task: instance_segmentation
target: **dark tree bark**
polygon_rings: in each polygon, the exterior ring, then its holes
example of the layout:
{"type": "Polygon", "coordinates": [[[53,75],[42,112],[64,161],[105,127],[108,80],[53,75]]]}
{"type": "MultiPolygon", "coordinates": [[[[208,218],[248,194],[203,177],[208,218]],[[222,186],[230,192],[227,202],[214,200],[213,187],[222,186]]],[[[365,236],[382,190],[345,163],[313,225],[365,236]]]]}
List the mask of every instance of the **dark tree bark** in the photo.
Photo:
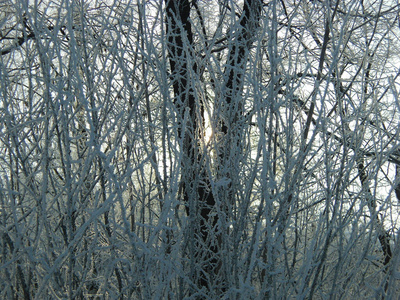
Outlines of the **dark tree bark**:
{"type": "MultiPolygon", "coordinates": [[[[237,165],[240,159],[238,155],[241,150],[242,136],[244,121],[244,101],[242,93],[244,82],[244,75],[246,71],[246,65],[248,61],[248,57],[255,35],[256,30],[259,25],[263,4],[263,0],[245,0],[238,27],[234,29],[233,36],[227,39],[231,41],[228,47],[229,51],[224,72],[225,83],[224,81],[225,92],[221,101],[225,101],[225,116],[221,121],[221,132],[224,137],[222,146],[220,147],[219,158],[219,176],[223,178],[228,178],[231,182],[221,196],[223,200],[222,208],[228,216],[235,200],[235,196],[234,185],[239,185],[236,181],[238,180],[237,165]],[[234,161],[231,157],[235,157],[234,161]]],[[[216,103],[217,106],[221,104],[216,103]]]]}
{"type": "MultiPolygon", "coordinates": [[[[166,27],[168,42],[169,61],[171,70],[170,78],[173,86],[174,94],[174,104],[177,109],[180,122],[178,133],[179,138],[183,139],[182,182],[182,191],[186,206],[186,211],[190,218],[192,238],[189,253],[195,264],[192,269],[192,279],[200,289],[204,287],[209,291],[212,285],[221,291],[225,290],[219,274],[221,263],[219,249],[221,245],[220,232],[217,227],[218,222],[221,217],[216,211],[211,218],[211,213],[216,207],[216,200],[210,188],[210,179],[205,170],[198,145],[201,134],[198,124],[204,123],[202,105],[196,101],[191,83],[191,74],[197,74],[197,69],[192,52],[193,40],[190,19],[190,4],[188,0],[171,1],[166,0],[166,27]],[[182,124],[187,109],[189,113],[188,124],[182,124]],[[185,127],[185,133],[181,129],[185,127]]],[[[240,97],[247,58],[251,45],[253,35],[261,16],[262,0],[246,0],[237,33],[233,38],[227,60],[226,68],[224,72],[226,92],[224,99],[227,105],[229,118],[227,123],[223,121],[221,131],[227,138],[227,151],[219,162],[224,163],[229,155],[230,144],[239,141],[239,133],[230,131],[243,113],[243,101],[240,97]]],[[[226,203],[222,206],[226,208],[226,203]]]]}
{"type": "Polygon", "coordinates": [[[222,124],[222,133],[228,134],[229,128],[234,127],[232,123],[236,123],[243,112],[243,100],[239,98],[243,85],[243,77],[247,60],[247,55],[252,44],[252,37],[254,37],[254,31],[257,27],[261,17],[262,1],[258,0],[246,0],[244,3],[244,7],[237,33],[232,42],[224,73],[225,71],[226,84],[225,82],[226,92],[225,99],[228,109],[229,125],[224,122],[222,124]]]}
{"type": "Polygon", "coordinates": [[[211,218],[210,214],[215,205],[215,199],[209,187],[210,181],[202,164],[201,154],[198,147],[200,134],[198,126],[202,120],[203,115],[197,113],[198,107],[191,83],[191,68],[197,73],[197,66],[192,62],[194,61],[192,52],[193,36],[189,17],[190,13],[190,4],[188,0],[171,1],[166,0],[166,27],[168,42],[169,61],[171,70],[170,78],[173,86],[174,94],[174,103],[178,113],[178,137],[183,140],[183,155],[181,176],[183,197],[186,204],[186,211],[190,219],[190,238],[189,253],[191,260],[194,264],[191,269],[191,280],[200,288],[210,289],[211,282],[215,277],[219,267],[216,227],[218,220],[218,214],[211,218]],[[184,116],[187,109],[189,114],[188,124],[183,124],[184,116]],[[184,133],[181,129],[186,128],[184,133]]]}

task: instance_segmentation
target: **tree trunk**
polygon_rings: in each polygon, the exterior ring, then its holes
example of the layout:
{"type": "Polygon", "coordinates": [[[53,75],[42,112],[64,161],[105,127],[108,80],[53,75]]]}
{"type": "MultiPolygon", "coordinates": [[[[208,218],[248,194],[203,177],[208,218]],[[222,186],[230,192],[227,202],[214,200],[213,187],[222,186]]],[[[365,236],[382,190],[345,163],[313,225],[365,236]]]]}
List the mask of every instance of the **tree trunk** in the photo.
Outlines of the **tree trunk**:
{"type": "Polygon", "coordinates": [[[178,138],[183,140],[181,172],[182,192],[190,224],[189,253],[192,266],[190,277],[194,284],[200,289],[210,290],[219,269],[218,248],[216,228],[218,221],[218,215],[211,216],[210,214],[215,205],[215,200],[210,188],[210,181],[202,164],[201,154],[198,147],[200,135],[198,125],[202,120],[202,115],[197,113],[199,105],[196,101],[193,90],[191,74],[188,70],[194,69],[194,74],[198,70],[191,52],[193,39],[189,17],[190,13],[190,5],[188,0],[171,1],[166,0],[166,32],[167,30],[169,60],[171,72],[170,79],[172,83],[174,92],[174,102],[178,115],[178,138]],[[189,115],[187,124],[183,124],[187,110],[189,115]]]}

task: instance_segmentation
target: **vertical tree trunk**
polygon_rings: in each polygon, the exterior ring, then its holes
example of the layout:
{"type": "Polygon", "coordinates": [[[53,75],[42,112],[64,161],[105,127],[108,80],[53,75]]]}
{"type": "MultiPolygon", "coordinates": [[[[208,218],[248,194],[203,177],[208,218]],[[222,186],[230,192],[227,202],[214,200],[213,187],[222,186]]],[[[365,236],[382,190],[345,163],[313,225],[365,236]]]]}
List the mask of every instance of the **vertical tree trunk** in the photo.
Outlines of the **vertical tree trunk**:
{"type": "Polygon", "coordinates": [[[181,170],[182,192],[190,222],[189,254],[192,263],[191,270],[191,280],[200,289],[210,290],[217,273],[219,264],[218,255],[218,247],[216,241],[216,225],[218,221],[218,215],[211,217],[210,213],[215,205],[215,199],[209,187],[210,181],[202,164],[201,154],[198,149],[200,133],[198,126],[202,120],[202,115],[196,110],[200,105],[196,102],[191,79],[192,69],[196,73],[197,69],[192,52],[193,36],[189,19],[190,11],[190,4],[188,0],[182,0],[174,1],[166,0],[166,32],[167,30],[169,60],[171,72],[170,78],[173,86],[174,94],[174,102],[178,115],[178,137],[183,140],[183,156],[181,170]],[[187,124],[183,124],[186,112],[188,112],[187,124]]]}
{"type": "MultiPolygon", "coordinates": [[[[224,73],[225,83],[225,92],[224,99],[226,106],[225,118],[221,120],[222,125],[221,130],[225,138],[223,148],[219,155],[221,167],[226,171],[219,176],[225,176],[232,181],[237,174],[234,166],[230,166],[230,156],[239,153],[231,153],[231,151],[241,151],[241,145],[242,129],[244,101],[241,95],[243,87],[243,77],[245,72],[248,59],[248,54],[250,50],[255,31],[260,20],[263,0],[244,0],[243,12],[240,18],[240,23],[232,39],[232,45],[229,52],[224,73]]],[[[228,193],[229,198],[233,198],[233,194],[231,189],[228,193]]]]}
{"type": "MultiPolygon", "coordinates": [[[[209,290],[214,286],[219,284],[217,277],[221,262],[219,255],[220,241],[217,225],[221,217],[216,213],[211,217],[211,212],[215,210],[216,200],[210,189],[210,180],[202,164],[202,160],[198,145],[199,138],[203,133],[199,132],[198,124],[203,123],[201,105],[196,102],[191,81],[192,68],[196,74],[197,70],[192,51],[193,41],[190,19],[190,4],[188,0],[171,1],[166,0],[166,24],[169,58],[174,95],[174,103],[181,121],[178,131],[179,138],[183,139],[182,182],[183,195],[186,205],[186,211],[190,218],[192,235],[190,249],[190,255],[193,259],[192,277],[200,289],[204,287],[209,290]],[[189,114],[188,124],[182,124],[187,110],[189,114]],[[184,133],[181,128],[186,128],[184,133]]],[[[225,101],[228,108],[228,122],[222,122],[221,130],[225,137],[224,152],[220,154],[220,162],[228,173],[228,178],[232,180],[232,176],[237,176],[229,165],[230,149],[240,142],[240,130],[232,131],[239,121],[240,117],[243,113],[243,101],[240,97],[243,84],[243,76],[249,50],[254,32],[260,19],[262,4],[262,0],[246,0],[240,22],[237,35],[233,38],[224,73],[226,80],[224,84],[226,88],[225,101]]],[[[232,191],[228,191],[228,198],[232,198],[232,191]]],[[[222,207],[229,208],[228,203],[223,203],[222,207]]],[[[223,284],[216,289],[224,290],[223,284]]]]}

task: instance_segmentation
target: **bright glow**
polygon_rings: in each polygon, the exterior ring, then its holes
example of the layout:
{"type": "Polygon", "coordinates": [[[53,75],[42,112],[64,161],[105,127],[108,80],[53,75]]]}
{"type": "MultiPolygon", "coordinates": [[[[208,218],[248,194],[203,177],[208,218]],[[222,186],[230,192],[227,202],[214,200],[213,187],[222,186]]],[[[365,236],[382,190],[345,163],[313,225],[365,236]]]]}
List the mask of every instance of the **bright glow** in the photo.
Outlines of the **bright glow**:
{"type": "Polygon", "coordinates": [[[209,126],[207,126],[205,130],[205,143],[209,143],[213,134],[212,128],[209,126]]]}

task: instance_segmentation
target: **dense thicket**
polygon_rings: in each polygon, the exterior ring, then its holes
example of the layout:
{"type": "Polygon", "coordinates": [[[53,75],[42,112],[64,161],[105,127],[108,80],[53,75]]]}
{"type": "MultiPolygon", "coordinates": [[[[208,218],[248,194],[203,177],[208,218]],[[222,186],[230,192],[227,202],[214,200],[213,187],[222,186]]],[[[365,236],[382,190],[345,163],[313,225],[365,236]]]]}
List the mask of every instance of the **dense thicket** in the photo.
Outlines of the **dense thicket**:
{"type": "Polygon", "coordinates": [[[400,294],[400,272],[399,207],[400,203],[399,82],[399,4],[394,1],[332,0],[310,1],[247,0],[241,1],[124,1],[26,1],[12,0],[0,3],[0,297],[7,299],[79,299],[99,297],[129,299],[335,299],[397,298],[400,294]]]}

